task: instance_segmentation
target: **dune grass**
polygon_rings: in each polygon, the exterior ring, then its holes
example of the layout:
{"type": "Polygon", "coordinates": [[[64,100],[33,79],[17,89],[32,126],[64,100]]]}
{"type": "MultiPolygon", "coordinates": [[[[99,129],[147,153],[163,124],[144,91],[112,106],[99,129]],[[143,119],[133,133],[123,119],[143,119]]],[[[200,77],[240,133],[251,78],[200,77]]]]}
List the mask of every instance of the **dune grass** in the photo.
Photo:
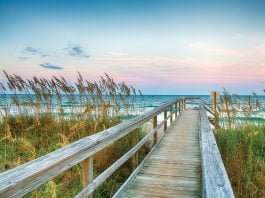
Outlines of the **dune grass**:
{"type": "Polygon", "coordinates": [[[219,149],[233,189],[235,196],[240,198],[242,197],[253,198],[265,196],[265,124],[263,118],[251,117],[252,112],[263,108],[262,103],[255,98],[256,95],[251,96],[245,101],[235,94],[231,95],[225,90],[219,106],[219,111],[220,121],[223,127],[215,130],[215,135],[219,149]]]}
{"type": "MultiPolygon", "coordinates": [[[[17,75],[11,75],[4,71],[5,78],[4,83],[0,83],[0,104],[1,108],[0,115],[0,172],[5,171],[37,158],[73,142],[81,138],[91,135],[120,123],[125,117],[129,117],[135,110],[136,106],[133,95],[141,95],[141,92],[123,82],[117,83],[108,75],[102,76],[98,82],[91,82],[85,79],[79,74],[76,82],[72,83],[68,82],[62,77],[56,77],[54,76],[50,79],[39,78],[35,76],[31,79],[24,79],[17,75]]],[[[46,183],[25,197],[72,197],[82,190],[81,180],[81,166],[78,164],[67,171],[46,183]]],[[[94,176],[98,175],[131,148],[131,136],[128,135],[106,148],[100,151],[94,155],[94,176]]],[[[131,163],[128,161],[109,179],[98,188],[94,194],[94,197],[111,197],[132,171],[131,163]]],[[[148,147],[144,146],[140,152],[140,158],[148,151],[148,147]]],[[[144,135],[143,130],[140,129],[140,137],[144,135]]]]}
{"type": "Polygon", "coordinates": [[[246,125],[232,129],[220,129],[215,131],[215,134],[219,149],[230,180],[236,197],[261,197],[265,195],[265,123],[260,125],[246,125]]]}

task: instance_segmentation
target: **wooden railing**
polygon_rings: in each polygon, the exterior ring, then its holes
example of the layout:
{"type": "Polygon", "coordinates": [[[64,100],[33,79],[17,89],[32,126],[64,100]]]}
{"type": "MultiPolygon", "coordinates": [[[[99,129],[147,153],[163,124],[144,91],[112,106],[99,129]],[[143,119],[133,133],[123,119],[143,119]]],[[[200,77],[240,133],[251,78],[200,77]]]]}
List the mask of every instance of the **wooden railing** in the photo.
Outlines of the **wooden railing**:
{"type": "Polygon", "coordinates": [[[203,187],[202,192],[202,196],[206,198],[213,198],[211,197],[220,198],[224,197],[229,198],[235,197],[234,196],[231,185],[226,171],[219,151],[213,132],[211,128],[209,120],[206,111],[209,111],[204,105],[202,100],[199,108],[200,118],[200,141],[202,161],[202,181],[203,187]]]}
{"type": "Polygon", "coordinates": [[[94,190],[116,171],[117,169],[129,159],[132,158],[133,167],[136,168],[138,165],[138,157],[137,152],[153,135],[154,145],[156,145],[158,141],[158,131],[162,126],[166,132],[168,119],[170,119],[171,124],[173,121],[173,117],[177,117],[181,111],[183,111],[185,107],[185,99],[181,98],[168,103],[160,107],[115,126],[91,136],[83,138],[64,147],[48,154],[10,170],[0,174],[0,197],[20,197],[32,191],[47,181],[60,174],[77,164],[81,162],[82,172],[82,180],[83,190],[75,197],[82,197],[91,196],[94,190]],[[93,155],[97,152],[101,150],[130,133],[132,134],[132,139],[134,147],[130,150],[103,172],[95,178],[93,176],[93,155]],[[134,131],[149,120],[153,120],[153,128],[143,139],[139,141],[138,134],[134,131]],[[157,117],[160,113],[164,113],[164,119],[161,123],[157,124],[157,117]]]}
{"type": "MultiPolygon", "coordinates": [[[[199,123],[200,127],[200,144],[202,160],[201,164],[202,166],[202,197],[207,198],[233,198],[234,196],[229,179],[226,172],[219,150],[217,146],[216,142],[207,114],[206,115],[207,108],[204,101],[199,98],[185,98],[183,102],[184,102],[184,109],[186,109],[188,105],[192,105],[192,108],[199,108],[200,119],[199,123]]],[[[145,161],[149,157],[147,156],[121,187],[115,194],[113,198],[121,198],[123,192],[127,189],[128,185],[136,176],[139,172],[143,166],[145,161]]],[[[150,156],[153,150],[154,150],[155,146],[149,153],[150,156]]]]}
{"type": "MultiPolygon", "coordinates": [[[[193,100],[185,104],[194,104],[199,106],[200,122],[200,144],[202,160],[202,188],[203,186],[202,193],[202,197],[207,198],[213,198],[211,197],[220,198],[233,198],[234,196],[232,188],[225,168],[217,145],[213,131],[210,125],[211,121],[206,112],[209,112],[216,120],[217,115],[214,113],[207,107],[208,105],[206,102],[199,98],[185,98],[185,100],[193,100]]],[[[212,123],[215,128],[219,124],[215,122],[216,123],[212,123]]]]}
{"type": "MultiPolygon", "coordinates": [[[[168,126],[168,118],[172,124],[174,118],[176,118],[183,110],[187,108],[186,105],[198,105],[200,116],[200,140],[202,160],[203,197],[234,197],[233,192],[225,169],[206,113],[206,109],[202,101],[198,98],[181,98],[168,103],[151,111],[96,134],[79,140],[75,142],[35,160],[31,161],[13,169],[0,174],[0,197],[21,197],[30,192],[47,181],[67,170],[76,164],[81,163],[82,171],[82,180],[83,190],[75,197],[82,197],[91,196],[94,190],[108,178],[123,164],[132,157],[132,164],[135,170],[127,181],[128,182],[133,179],[143,165],[145,158],[142,163],[138,166],[138,150],[153,136],[153,148],[148,155],[150,155],[157,144],[162,138],[158,139],[158,130],[163,126],[165,132],[168,126]],[[95,178],[93,176],[93,155],[97,152],[105,148],[109,145],[129,134],[132,134],[132,142],[134,147],[130,150],[103,172],[95,178]],[[150,120],[153,120],[153,129],[147,133],[145,137],[139,141],[138,133],[134,130],[150,120]],[[157,117],[162,112],[164,116],[164,120],[158,124],[157,117]]],[[[115,196],[117,198],[124,188],[122,186],[115,196]]]]}

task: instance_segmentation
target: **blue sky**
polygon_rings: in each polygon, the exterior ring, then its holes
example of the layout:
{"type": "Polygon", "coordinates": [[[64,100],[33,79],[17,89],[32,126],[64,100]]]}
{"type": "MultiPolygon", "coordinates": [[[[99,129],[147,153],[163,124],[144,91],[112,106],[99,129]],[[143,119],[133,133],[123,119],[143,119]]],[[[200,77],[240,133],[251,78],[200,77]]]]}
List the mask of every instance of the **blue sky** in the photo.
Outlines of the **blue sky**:
{"type": "Polygon", "coordinates": [[[0,0],[0,65],[1,69],[27,77],[35,75],[47,77],[54,75],[62,75],[71,80],[75,79],[78,70],[88,79],[94,80],[106,72],[118,80],[123,80],[139,88],[146,94],[206,94],[215,89],[220,90],[225,87],[232,92],[243,94],[255,92],[261,93],[265,85],[265,1],[198,1],[157,0],[127,1],[79,1],[43,1],[39,0],[31,1],[24,1],[0,0]]]}

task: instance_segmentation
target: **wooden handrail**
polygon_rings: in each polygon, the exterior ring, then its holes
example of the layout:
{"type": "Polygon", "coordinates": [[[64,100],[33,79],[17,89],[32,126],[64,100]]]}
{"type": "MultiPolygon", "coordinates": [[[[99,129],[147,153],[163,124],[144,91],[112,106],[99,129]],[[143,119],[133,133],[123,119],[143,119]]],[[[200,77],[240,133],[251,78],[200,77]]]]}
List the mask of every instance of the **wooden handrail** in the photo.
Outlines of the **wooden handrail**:
{"type": "MultiPolygon", "coordinates": [[[[145,162],[146,160],[147,162],[148,157],[151,156],[151,155],[155,149],[158,145],[159,143],[165,135],[167,133],[163,133],[165,134],[162,134],[160,138],[157,141],[157,145],[156,143],[153,147],[145,157],[139,165],[133,172],[125,182],[118,190],[113,196],[113,198],[120,198],[123,192],[127,189],[128,185],[136,176],[140,171],[143,166],[145,162]]],[[[163,123],[162,121],[161,126],[163,123]]]]}
{"type": "MultiPolygon", "coordinates": [[[[82,197],[91,195],[96,188],[101,184],[123,164],[130,158],[137,153],[140,148],[153,136],[157,138],[157,132],[163,125],[166,130],[166,124],[169,118],[172,124],[173,115],[178,116],[180,111],[184,110],[186,100],[190,98],[181,98],[168,103],[146,113],[103,131],[91,136],[83,138],[64,147],[20,166],[0,174],[0,197],[21,197],[30,192],[45,182],[67,170],[78,163],[83,163],[87,169],[93,172],[93,167],[92,158],[95,153],[105,148],[109,145],[135,130],[143,124],[152,119],[157,122],[157,115],[164,112],[164,120],[158,124],[154,124],[154,128],[141,140],[134,145],[131,149],[102,173],[94,179],[92,173],[85,172],[86,177],[83,183],[83,189],[76,197],[82,197]],[[171,111],[167,115],[167,110],[171,111]]],[[[217,145],[206,114],[205,106],[201,103],[199,107],[200,115],[200,131],[201,145],[203,180],[203,197],[234,197],[233,192],[222,161],[217,145]]],[[[160,141],[154,138],[154,147],[160,141]]],[[[193,98],[190,100],[196,100],[199,98],[193,98]]]]}
{"type": "Polygon", "coordinates": [[[152,130],[138,143],[128,152],[111,166],[96,178],[81,191],[78,197],[91,194],[96,187],[105,180],[121,165],[131,156],[138,151],[141,146],[153,135],[157,133],[157,131],[163,124],[167,123],[167,121],[173,114],[177,115],[177,113],[184,109],[185,102],[185,98],[181,98],[163,105],[153,110],[117,125],[94,135],[83,138],[53,152],[47,154],[41,157],[10,170],[0,174],[0,193],[1,197],[21,197],[30,192],[42,184],[72,167],[73,166],[93,156],[97,152],[105,148],[109,145],[135,130],[148,121],[154,118],[163,111],[165,116],[167,109],[172,109],[172,105],[178,106],[175,111],[171,111],[169,115],[165,117],[164,121],[152,130]]]}
{"type": "Polygon", "coordinates": [[[208,108],[209,107],[204,106],[203,106],[205,110],[214,116],[216,115],[208,108]]]}
{"type": "Polygon", "coordinates": [[[199,109],[200,115],[200,142],[201,146],[202,166],[203,197],[208,198],[216,197],[217,198],[228,197],[226,198],[234,197],[230,182],[225,169],[216,141],[207,116],[205,108],[203,104],[201,104],[199,109]]]}
{"type": "Polygon", "coordinates": [[[85,197],[89,195],[101,184],[112,174],[124,163],[135,153],[146,143],[153,134],[157,132],[159,128],[161,128],[162,125],[167,122],[171,115],[168,115],[166,119],[161,122],[157,127],[153,129],[135,146],[124,155],[118,160],[108,168],[96,178],[85,188],[75,197],[78,198],[85,197]]]}

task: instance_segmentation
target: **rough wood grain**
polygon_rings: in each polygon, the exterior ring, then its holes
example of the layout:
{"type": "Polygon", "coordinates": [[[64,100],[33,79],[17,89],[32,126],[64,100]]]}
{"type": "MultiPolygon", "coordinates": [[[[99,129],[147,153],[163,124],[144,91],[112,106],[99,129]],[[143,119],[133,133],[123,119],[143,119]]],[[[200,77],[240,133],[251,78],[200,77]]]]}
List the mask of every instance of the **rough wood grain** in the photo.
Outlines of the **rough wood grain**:
{"type": "MultiPolygon", "coordinates": [[[[164,110],[164,119],[166,119],[167,115],[167,110],[164,110]]],[[[168,130],[167,129],[167,122],[165,122],[164,125],[164,131],[168,130]]]]}
{"type": "Polygon", "coordinates": [[[171,106],[170,109],[171,116],[170,117],[170,125],[173,121],[173,113],[172,115],[173,110],[173,106],[171,106]]]}
{"type": "Polygon", "coordinates": [[[121,193],[115,195],[115,197],[143,197],[141,196],[150,197],[201,197],[201,182],[200,177],[201,171],[200,167],[201,161],[199,139],[199,112],[194,110],[189,110],[181,113],[179,117],[175,120],[163,138],[156,147],[150,156],[146,160],[139,171],[139,172],[127,185],[126,190],[121,193]]]}
{"type": "MultiPolygon", "coordinates": [[[[157,144],[155,144],[151,150],[147,155],[142,161],[140,165],[138,166],[136,170],[133,171],[133,172],[127,180],[123,184],[120,188],[115,194],[113,197],[113,198],[118,197],[120,197],[121,193],[122,195],[123,193],[127,188],[129,183],[134,179],[135,179],[135,178],[141,169],[144,165],[146,160],[151,156],[153,152],[159,143],[163,138],[165,134],[164,132],[161,137],[158,140],[157,144]]],[[[159,124],[161,126],[156,128],[160,128],[165,121],[165,120],[159,124]]]]}
{"type": "Polygon", "coordinates": [[[33,190],[48,180],[70,168],[78,163],[82,162],[83,171],[83,186],[86,186],[76,197],[84,197],[89,195],[126,161],[135,154],[152,136],[156,136],[158,129],[164,125],[164,129],[167,130],[167,121],[170,117],[170,124],[173,120],[173,114],[177,115],[177,111],[179,111],[178,119],[174,121],[169,129],[159,139],[151,151],[116,194],[116,197],[150,197],[199,197],[201,194],[201,164],[202,162],[203,176],[202,195],[205,197],[234,197],[233,192],[224,167],[221,158],[213,133],[210,127],[206,112],[201,103],[199,111],[191,110],[181,112],[185,107],[186,100],[182,98],[168,103],[154,110],[108,129],[97,134],[84,138],[44,156],[13,169],[0,174],[0,197],[20,197],[33,190]],[[156,119],[152,130],[139,142],[135,138],[134,147],[96,178],[92,181],[92,155],[128,134],[152,118],[156,119]],[[157,115],[164,112],[164,121],[157,125],[157,115]],[[172,105],[176,104],[176,111],[172,112],[172,105]],[[168,116],[165,110],[170,109],[170,113],[168,116]],[[198,132],[200,122],[200,133],[198,132]]]}
{"type": "Polygon", "coordinates": [[[227,174],[220,155],[214,135],[209,123],[206,112],[202,105],[200,107],[200,132],[201,130],[200,137],[201,144],[202,160],[203,184],[203,197],[210,198],[214,197],[218,198],[227,197],[227,198],[234,197],[230,182],[228,178],[227,174]]]}
{"type": "MultiPolygon", "coordinates": [[[[131,145],[134,146],[139,142],[139,132],[140,131],[136,130],[132,132],[131,135],[131,145]]],[[[134,153],[136,154],[133,154],[131,161],[132,165],[132,169],[135,170],[137,167],[139,163],[139,159],[138,152],[134,153]]]]}
{"type": "MultiPolygon", "coordinates": [[[[82,174],[82,186],[83,188],[87,186],[93,179],[93,157],[90,157],[85,160],[81,162],[82,174]]],[[[93,197],[92,193],[88,198],[93,198],[93,197]]]]}
{"type": "Polygon", "coordinates": [[[150,131],[144,138],[131,149],[125,154],[120,158],[113,164],[97,177],[87,186],[75,197],[78,198],[84,197],[89,195],[101,184],[110,176],[123,164],[131,157],[148,141],[150,137],[152,137],[157,130],[169,119],[170,115],[168,117],[155,128],[150,131]]]}
{"type": "Polygon", "coordinates": [[[175,105],[175,117],[179,116],[178,115],[178,102],[176,102],[175,105]]]}
{"type": "Polygon", "coordinates": [[[129,120],[96,134],[79,140],[69,145],[29,162],[10,170],[0,174],[0,193],[1,197],[21,197],[27,193],[33,190],[45,182],[54,177],[65,171],[71,167],[90,157],[95,153],[101,150],[111,144],[115,141],[123,137],[143,124],[151,119],[155,116],[161,113],[166,109],[178,101],[179,100],[175,100],[155,109],[137,117],[129,120]]]}
{"type": "MultiPolygon", "coordinates": [[[[157,131],[154,135],[153,139],[153,143],[154,145],[157,144],[158,138],[158,133],[157,131]]],[[[156,128],[157,126],[157,117],[156,115],[153,119],[153,128],[156,128]]]]}

